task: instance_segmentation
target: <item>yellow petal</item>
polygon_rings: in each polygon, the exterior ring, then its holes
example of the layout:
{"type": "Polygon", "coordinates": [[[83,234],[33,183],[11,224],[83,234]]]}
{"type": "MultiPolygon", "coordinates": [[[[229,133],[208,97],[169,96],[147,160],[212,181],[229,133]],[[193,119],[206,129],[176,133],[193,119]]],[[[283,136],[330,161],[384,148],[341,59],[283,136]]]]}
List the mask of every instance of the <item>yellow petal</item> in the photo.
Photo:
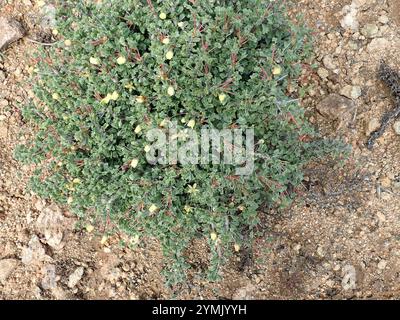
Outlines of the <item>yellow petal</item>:
{"type": "Polygon", "coordinates": [[[234,246],[234,250],[237,252],[239,252],[241,247],[240,246],[239,244],[235,244],[234,246]]]}
{"type": "Polygon", "coordinates": [[[175,94],[175,90],[171,85],[168,89],[168,95],[170,96],[174,96],[175,94]]]}
{"type": "Polygon", "coordinates": [[[126,58],[122,56],[121,56],[117,59],[117,63],[120,65],[122,65],[126,63],[126,58]]]}
{"type": "Polygon", "coordinates": [[[149,207],[149,212],[152,213],[153,213],[158,210],[157,206],[153,204],[149,207]]]}
{"type": "Polygon", "coordinates": [[[104,235],[101,240],[100,243],[103,245],[105,245],[108,239],[108,237],[104,235]]]}
{"type": "Polygon", "coordinates": [[[86,231],[89,233],[93,232],[94,228],[95,227],[91,225],[87,225],[86,227],[86,231]]]}
{"type": "Polygon", "coordinates": [[[184,27],[184,23],[183,22],[179,22],[178,25],[178,27],[183,28],[184,27]]]}
{"type": "Polygon", "coordinates": [[[167,17],[166,13],[162,12],[161,12],[159,16],[161,20],[165,20],[167,17]]]}
{"type": "Polygon", "coordinates": [[[67,46],[71,46],[72,44],[71,40],[68,40],[68,39],[64,41],[64,44],[67,46]]]}
{"type": "Polygon", "coordinates": [[[193,120],[190,120],[187,124],[187,126],[193,129],[195,125],[195,120],[191,119],[193,120]]]}
{"type": "Polygon", "coordinates": [[[54,93],[53,95],[52,93],[52,98],[55,100],[59,100],[60,98],[59,94],[58,93],[54,93]]]}
{"type": "Polygon", "coordinates": [[[91,64],[95,65],[99,65],[100,63],[99,59],[97,58],[91,57],[89,60],[91,64]]]}
{"type": "Polygon", "coordinates": [[[144,150],[147,154],[151,149],[152,148],[148,145],[146,145],[144,149],[144,150]]]}
{"type": "Polygon", "coordinates": [[[52,34],[55,36],[57,36],[59,33],[57,29],[53,29],[55,30],[52,30],[52,34]]]}
{"type": "Polygon", "coordinates": [[[73,202],[73,198],[71,197],[70,196],[67,200],[67,201],[68,204],[72,204],[73,202]]]}
{"type": "Polygon", "coordinates": [[[168,45],[170,43],[170,39],[167,37],[163,39],[162,42],[163,44],[168,45]]]}
{"type": "Polygon", "coordinates": [[[212,241],[218,240],[217,239],[217,234],[214,232],[212,232],[210,236],[212,241]]]}
{"type": "Polygon", "coordinates": [[[114,91],[111,95],[111,99],[115,101],[119,98],[119,95],[117,91],[114,91]]]}
{"type": "Polygon", "coordinates": [[[173,51],[168,51],[166,54],[166,58],[167,60],[171,60],[172,59],[174,55],[173,51]]]}
{"type": "Polygon", "coordinates": [[[144,103],[145,101],[145,97],[141,96],[138,96],[136,99],[137,102],[140,103],[144,103]]]}
{"type": "Polygon", "coordinates": [[[136,168],[138,166],[139,160],[137,159],[133,159],[130,164],[130,165],[132,168],[136,168]]]}
{"type": "Polygon", "coordinates": [[[282,71],[281,67],[277,66],[278,67],[274,67],[273,70],[273,75],[280,75],[282,71]]]}
{"type": "Polygon", "coordinates": [[[226,94],[220,94],[219,96],[219,100],[222,104],[224,102],[226,98],[226,94]]]}
{"type": "Polygon", "coordinates": [[[101,100],[101,103],[106,104],[108,104],[110,102],[111,98],[111,94],[107,94],[107,96],[101,100]]]}
{"type": "Polygon", "coordinates": [[[76,177],[73,181],[74,184],[80,184],[81,183],[81,179],[77,178],[76,177]]]}
{"type": "Polygon", "coordinates": [[[169,120],[163,119],[165,120],[162,120],[159,126],[161,127],[165,127],[167,125],[168,121],[169,120]]]}
{"type": "Polygon", "coordinates": [[[139,125],[135,128],[134,132],[137,134],[139,134],[142,130],[141,126],[139,125]]]}

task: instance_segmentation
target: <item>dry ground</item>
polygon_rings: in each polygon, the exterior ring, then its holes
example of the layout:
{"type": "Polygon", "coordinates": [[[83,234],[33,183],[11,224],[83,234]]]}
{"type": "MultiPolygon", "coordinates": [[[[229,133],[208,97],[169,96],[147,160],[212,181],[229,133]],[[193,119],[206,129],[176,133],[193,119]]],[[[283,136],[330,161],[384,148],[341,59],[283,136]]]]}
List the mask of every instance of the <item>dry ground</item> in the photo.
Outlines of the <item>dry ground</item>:
{"type": "MultiPolygon", "coordinates": [[[[343,17],[350,11],[342,8],[351,4],[352,0],[296,0],[292,11],[304,14],[308,24],[315,30],[315,61],[321,69],[306,72],[302,80],[305,85],[312,85],[312,91],[301,101],[310,118],[325,136],[340,137],[353,146],[351,158],[342,166],[329,163],[310,165],[304,185],[304,197],[283,213],[269,213],[264,234],[254,244],[254,252],[250,259],[237,254],[224,269],[222,281],[213,284],[198,276],[207,263],[207,249],[202,242],[194,243],[188,254],[193,264],[188,282],[172,290],[164,287],[160,272],[162,265],[158,244],[150,240],[141,241],[137,249],[131,250],[120,245],[126,236],[117,232],[102,244],[101,240],[104,233],[113,227],[96,220],[80,222],[67,211],[58,208],[37,198],[24,188],[32,168],[22,167],[13,159],[13,149],[23,137],[18,135],[23,124],[20,114],[21,105],[29,94],[29,84],[25,83],[32,64],[31,54],[37,45],[23,39],[6,51],[0,61],[0,176],[0,263],[6,259],[14,265],[7,279],[0,281],[0,299],[136,299],[167,298],[287,299],[400,298],[400,157],[400,138],[391,127],[377,143],[372,151],[365,149],[367,133],[386,111],[393,107],[393,100],[387,88],[377,79],[376,72],[380,59],[384,58],[390,65],[400,70],[400,0],[353,0],[353,8],[358,25],[357,30],[347,31],[341,25],[343,17]],[[340,115],[323,116],[318,112],[321,99],[332,93],[351,94],[356,106],[349,117],[340,115]],[[95,227],[93,231],[84,227],[89,223],[95,227]]],[[[42,39],[43,35],[37,25],[38,10],[34,0],[0,1],[0,15],[12,16],[23,21],[33,38],[42,39]]]]}

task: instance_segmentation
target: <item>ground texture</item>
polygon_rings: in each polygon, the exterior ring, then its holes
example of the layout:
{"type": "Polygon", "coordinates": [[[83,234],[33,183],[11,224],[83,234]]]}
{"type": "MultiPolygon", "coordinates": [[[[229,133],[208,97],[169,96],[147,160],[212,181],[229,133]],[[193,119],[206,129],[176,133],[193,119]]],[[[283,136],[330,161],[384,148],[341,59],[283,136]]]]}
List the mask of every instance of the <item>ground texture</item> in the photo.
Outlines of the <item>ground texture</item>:
{"type": "Polygon", "coordinates": [[[0,1],[0,16],[18,19],[27,31],[26,36],[6,49],[0,57],[0,299],[167,299],[171,298],[186,299],[335,299],[400,298],[400,123],[391,125],[370,151],[365,146],[369,134],[376,129],[383,114],[394,107],[394,100],[388,89],[376,76],[381,59],[400,71],[400,0],[293,0],[292,14],[301,13],[313,30],[316,42],[314,62],[318,69],[306,69],[300,80],[303,86],[312,87],[301,103],[311,120],[324,136],[341,138],[354,147],[350,159],[342,165],[327,163],[312,164],[307,168],[302,198],[285,212],[266,212],[264,234],[255,241],[253,254],[239,253],[224,267],[222,280],[217,283],[206,282],[200,275],[207,264],[207,249],[203,242],[194,242],[187,254],[193,266],[186,283],[172,289],[164,287],[160,271],[162,267],[162,254],[156,241],[143,239],[135,250],[122,247],[121,242],[131,240],[117,231],[107,239],[103,236],[113,229],[112,225],[96,219],[80,221],[66,210],[37,198],[25,188],[32,168],[20,166],[12,157],[16,145],[27,137],[19,134],[24,126],[20,113],[21,105],[30,94],[30,84],[25,81],[32,70],[32,53],[39,44],[29,41],[51,42],[50,22],[41,17],[52,8],[38,6],[39,0],[0,1]]]}

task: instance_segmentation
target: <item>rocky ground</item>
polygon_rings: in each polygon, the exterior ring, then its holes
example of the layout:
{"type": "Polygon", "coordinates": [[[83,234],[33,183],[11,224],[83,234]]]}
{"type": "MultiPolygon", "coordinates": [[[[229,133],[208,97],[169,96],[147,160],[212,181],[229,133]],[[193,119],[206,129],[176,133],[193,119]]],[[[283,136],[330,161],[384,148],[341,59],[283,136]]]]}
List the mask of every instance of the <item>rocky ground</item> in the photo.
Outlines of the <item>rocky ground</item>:
{"type": "Polygon", "coordinates": [[[203,243],[194,243],[188,254],[193,266],[188,282],[173,290],[165,288],[161,277],[162,257],[158,243],[143,238],[133,250],[121,244],[136,241],[114,230],[113,226],[92,218],[80,221],[66,210],[37,198],[24,188],[32,168],[20,166],[13,158],[13,148],[27,136],[19,134],[24,126],[20,113],[21,105],[30,94],[29,84],[25,81],[34,68],[32,53],[41,43],[54,41],[51,29],[53,8],[42,1],[26,0],[0,1],[0,18],[0,35],[0,47],[4,45],[0,61],[0,299],[149,299],[170,298],[303,299],[398,298],[400,291],[400,157],[400,122],[393,123],[370,151],[365,146],[368,135],[378,127],[382,114],[394,108],[394,100],[387,88],[376,76],[381,59],[400,71],[400,0],[294,0],[293,13],[302,13],[313,31],[316,42],[314,62],[319,68],[305,70],[300,83],[312,88],[302,102],[311,120],[325,136],[341,138],[353,146],[351,157],[345,164],[320,163],[308,166],[302,201],[298,200],[290,209],[280,213],[269,213],[264,234],[255,242],[252,257],[246,257],[239,253],[224,268],[222,281],[215,283],[207,282],[199,276],[207,261],[207,249],[203,243]],[[10,38],[4,38],[4,24],[12,28],[10,38]],[[10,17],[20,22],[21,27],[9,21],[10,17]]]}

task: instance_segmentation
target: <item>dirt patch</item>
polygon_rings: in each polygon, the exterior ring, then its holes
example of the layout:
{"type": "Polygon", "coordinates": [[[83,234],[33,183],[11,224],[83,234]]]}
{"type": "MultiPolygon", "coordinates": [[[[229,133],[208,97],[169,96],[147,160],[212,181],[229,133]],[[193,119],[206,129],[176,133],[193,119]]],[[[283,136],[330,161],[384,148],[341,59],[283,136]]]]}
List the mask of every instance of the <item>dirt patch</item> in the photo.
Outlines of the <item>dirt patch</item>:
{"type": "MultiPolygon", "coordinates": [[[[224,267],[221,281],[214,283],[205,280],[201,275],[208,259],[208,249],[204,242],[197,239],[187,253],[192,268],[187,282],[172,289],[165,288],[161,274],[162,256],[158,243],[150,239],[133,239],[115,230],[114,226],[93,218],[81,221],[62,208],[56,208],[33,195],[26,188],[27,180],[33,168],[20,166],[13,158],[13,150],[20,141],[27,138],[19,134],[22,128],[27,129],[21,117],[21,105],[29,95],[29,85],[25,82],[33,67],[32,54],[38,44],[24,39],[11,46],[0,60],[0,254],[0,260],[11,261],[15,266],[12,271],[6,268],[11,263],[3,262],[5,277],[0,284],[0,299],[158,299],[163,298],[200,299],[287,299],[398,298],[400,287],[400,224],[397,216],[400,211],[400,138],[390,126],[371,152],[365,147],[368,126],[393,107],[393,98],[377,76],[379,61],[383,58],[393,67],[400,70],[399,49],[400,6],[398,0],[382,1],[297,0],[294,13],[302,13],[315,32],[315,63],[324,70],[305,69],[302,79],[303,84],[311,86],[311,92],[301,101],[311,120],[324,136],[345,139],[353,148],[350,160],[343,165],[328,163],[313,164],[308,167],[301,191],[303,197],[285,212],[267,212],[262,235],[253,242],[253,253],[243,252],[234,255],[224,267]],[[339,127],[337,120],[317,112],[317,105],[329,94],[345,95],[355,103],[350,115],[343,118],[339,127]],[[354,16],[359,23],[356,31],[343,28],[344,7],[356,3],[354,16]],[[52,221],[62,221],[65,226],[62,230],[51,227],[52,221]]],[[[31,40],[52,41],[51,31],[43,27],[36,1],[8,1],[7,5],[1,5],[0,14],[16,18],[23,23],[31,40]]]]}

